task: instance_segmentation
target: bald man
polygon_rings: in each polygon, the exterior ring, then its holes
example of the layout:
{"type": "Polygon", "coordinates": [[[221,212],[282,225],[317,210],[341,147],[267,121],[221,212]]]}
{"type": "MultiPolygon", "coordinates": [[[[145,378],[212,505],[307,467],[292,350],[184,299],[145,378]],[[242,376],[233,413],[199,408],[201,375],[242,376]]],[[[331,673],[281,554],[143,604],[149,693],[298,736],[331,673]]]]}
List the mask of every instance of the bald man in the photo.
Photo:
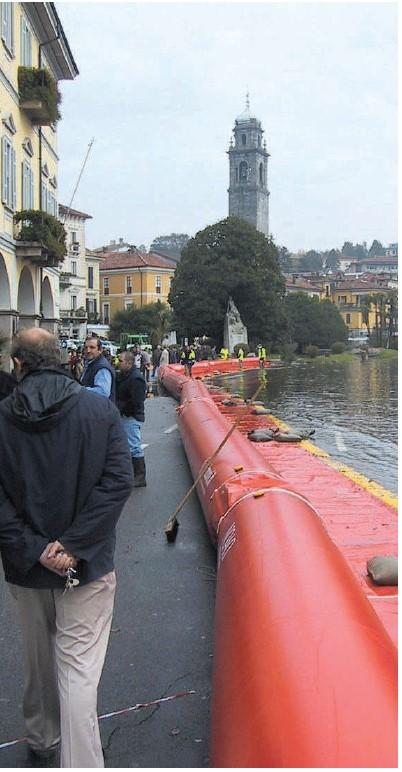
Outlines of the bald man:
{"type": "Polygon", "coordinates": [[[111,401],[85,389],[59,367],[59,349],[55,337],[43,329],[33,328],[18,333],[13,339],[11,353],[18,382],[12,394],[0,403],[0,532],[0,549],[5,576],[18,606],[25,650],[26,682],[23,706],[28,746],[37,760],[54,756],[61,739],[61,766],[68,768],[101,768],[104,764],[97,718],[97,690],[105,656],[112,617],[115,588],[114,557],[115,527],[133,483],[131,461],[118,410],[111,401]]]}

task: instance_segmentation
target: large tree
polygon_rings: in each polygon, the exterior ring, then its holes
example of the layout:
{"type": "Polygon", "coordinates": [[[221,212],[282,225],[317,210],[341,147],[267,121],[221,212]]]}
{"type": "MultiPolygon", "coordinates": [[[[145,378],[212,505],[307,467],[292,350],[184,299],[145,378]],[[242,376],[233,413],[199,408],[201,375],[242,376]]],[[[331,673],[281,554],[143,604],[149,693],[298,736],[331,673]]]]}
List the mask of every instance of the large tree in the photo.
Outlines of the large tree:
{"type": "Polygon", "coordinates": [[[335,249],[331,249],[331,250],[325,253],[325,265],[326,269],[336,270],[339,266],[339,263],[341,255],[339,251],[335,249]]]}
{"type": "Polygon", "coordinates": [[[279,262],[280,266],[283,273],[291,273],[294,269],[294,262],[288,249],[284,245],[278,249],[279,262]]]}
{"type": "Polygon", "coordinates": [[[385,249],[382,245],[380,241],[374,239],[370,248],[368,252],[368,257],[385,256],[385,249]]]}
{"type": "Polygon", "coordinates": [[[159,236],[154,239],[150,246],[150,251],[156,251],[173,259],[178,260],[180,259],[182,250],[187,243],[189,238],[188,234],[178,233],[172,233],[169,235],[159,236]]]}
{"type": "Polygon", "coordinates": [[[222,340],[224,319],[230,295],[239,309],[243,322],[247,327],[250,340],[275,341],[282,338],[284,324],[281,303],[284,293],[284,280],[280,270],[277,247],[252,225],[240,218],[231,216],[198,232],[186,245],[176,271],[169,296],[169,301],[174,311],[175,325],[179,335],[192,338],[206,334],[218,342],[222,340]]]}
{"type": "Polygon", "coordinates": [[[323,259],[322,254],[314,250],[309,250],[306,254],[300,257],[298,267],[300,271],[305,272],[318,272],[322,270],[323,263],[323,259]]]}
{"type": "Polygon", "coordinates": [[[291,342],[297,343],[299,353],[303,353],[307,345],[315,345],[322,348],[328,348],[336,341],[346,341],[348,332],[347,328],[336,306],[329,300],[320,301],[316,298],[311,298],[302,293],[291,293],[285,297],[285,310],[288,321],[290,337],[291,342]]]}
{"type": "Polygon", "coordinates": [[[132,306],[125,310],[117,312],[111,321],[110,328],[111,335],[115,340],[119,340],[121,333],[137,334],[138,333],[147,333],[150,337],[153,346],[160,344],[165,336],[172,328],[172,315],[171,310],[167,304],[159,300],[154,303],[147,304],[139,308],[132,306]]]}

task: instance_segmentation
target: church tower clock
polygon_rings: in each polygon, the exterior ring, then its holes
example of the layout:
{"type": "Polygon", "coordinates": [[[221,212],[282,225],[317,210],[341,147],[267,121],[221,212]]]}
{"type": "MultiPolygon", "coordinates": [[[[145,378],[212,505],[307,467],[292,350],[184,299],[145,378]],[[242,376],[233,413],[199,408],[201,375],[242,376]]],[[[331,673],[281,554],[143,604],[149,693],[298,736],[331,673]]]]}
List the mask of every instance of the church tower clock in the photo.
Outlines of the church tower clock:
{"type": "Polygon", "coordinates": [[[246,99],[246,109],[236,118],[228,153],[229,157],[230,179],[228,192],[229,196],[229,215],[235,215],[246,220],[252,224],[267,237],[269,236],[269,202],[268,179],[268,162],[269,154],[266,149],[266,142],[262,140],[263,131],[260,121],[250,113],[249,93],[246,99]]]}

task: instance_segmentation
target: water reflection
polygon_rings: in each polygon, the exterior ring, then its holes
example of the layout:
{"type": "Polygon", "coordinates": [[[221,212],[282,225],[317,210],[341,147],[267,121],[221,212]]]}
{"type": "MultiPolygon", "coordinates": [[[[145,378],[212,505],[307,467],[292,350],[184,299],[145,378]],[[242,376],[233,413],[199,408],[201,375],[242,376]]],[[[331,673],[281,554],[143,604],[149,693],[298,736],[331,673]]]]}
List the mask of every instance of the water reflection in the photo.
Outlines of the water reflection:
{"type": "Polygon", "coordinates": [[[294,428],[315,428],[314,442],[337,459],[356,469],[395,493],[397,489],[397,379],[398,373],[397,360],[382,360],[373,358],[365,362],[358,360],[343,362],[335,361],[329,358],[318,362],[298,362],[286,367],[264,371],[243,372],[239,377],[228,376],[219,379],[219,383],[232,392],[236,391],[247,397],[252,396],[261,380],[266,383],[259,396],[274,414],[294,428]]]}

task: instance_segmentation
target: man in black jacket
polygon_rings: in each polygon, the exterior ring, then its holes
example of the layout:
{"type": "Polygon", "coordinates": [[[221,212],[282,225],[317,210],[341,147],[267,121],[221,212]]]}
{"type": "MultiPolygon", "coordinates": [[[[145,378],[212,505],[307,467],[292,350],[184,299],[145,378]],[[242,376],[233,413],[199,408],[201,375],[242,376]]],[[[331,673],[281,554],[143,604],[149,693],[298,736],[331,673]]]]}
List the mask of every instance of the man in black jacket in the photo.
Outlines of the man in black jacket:
{"type": "Polygon", "coordinates": [[[145,378],[135,364],[135,354],[130,351],[124,351],[119,356],[119,375],[116,388],[116,402],[121,415],[122,422],[126,433],[131,454],[135,478],[134,487],[146,487],[146,472],[144,454],[141,443],[141,427],[144,420],[144,405],[147,388],[145,378]]]}
{"type": "Polygon", "coordinates": [[[66,373],[58,368],[59,352],[56,339],[45,330],[35,328],[19,332],[14,338],[11,353],[19,382],[12,394],[0,403],[0,549],[6,579],[18,604],[24,641],[27,676],[23,706],[28,744],[37,757],[45,757],[56,748],[61,738],[61,767],[104,767],[97,717],[97,690],[106,651],[112,616],[116,580],[114,570],[115,527],[132,486],[133,478],[127,443],[116,407],[108,400],[83,388],[66,373]]]}

